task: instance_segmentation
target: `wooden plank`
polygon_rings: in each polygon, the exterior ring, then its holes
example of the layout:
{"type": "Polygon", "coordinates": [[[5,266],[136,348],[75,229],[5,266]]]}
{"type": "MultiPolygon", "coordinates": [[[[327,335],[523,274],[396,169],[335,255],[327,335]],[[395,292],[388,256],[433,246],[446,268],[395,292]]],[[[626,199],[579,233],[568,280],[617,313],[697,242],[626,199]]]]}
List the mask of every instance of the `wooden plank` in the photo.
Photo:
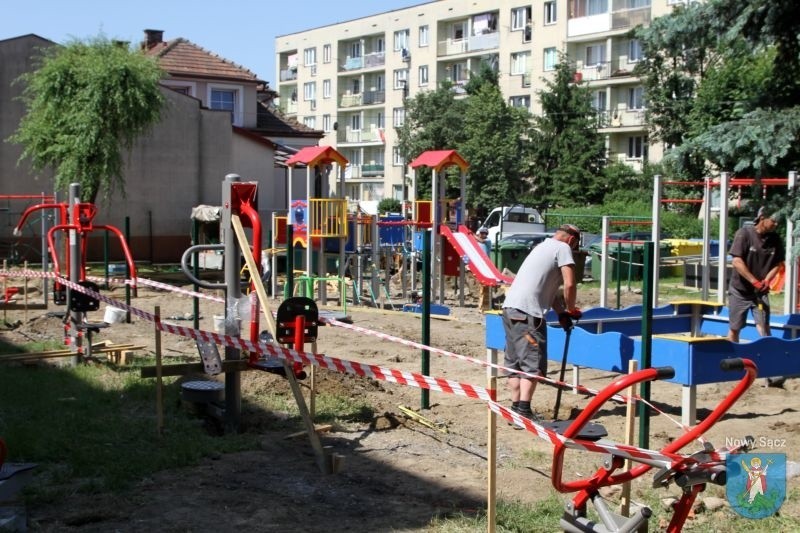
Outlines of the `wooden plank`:
{"type": "MultiPolygon", "coordinates": [[[[241,251],[251,275],[252,282],[255,286],[257,295],[264,315],[273,338],[277,338],[275,322],[269,306],[269,301],[262,281],[258,275],[259,270],[253,256],[242,225],[238,215],[232,215],[231,220],[241,251]]],[[[323,474],[332,473],[332,464],[326,456],[301,390],[289,363],[283,360],[287,380],[294,395],[299,412],[305,424],[311,445],[316,454],[318,466],[323,474]]]]}
{"type": "MultiPolygon", "coordinates": [[[[185,363],[166,365],[162,365],[162,376],[180,376],[194,373],[201,374],[205,374],[204,365],[200,362],[195,363],[185,363]]],[[[230,360],[222,362],[222,372],[245,371],[251,369],[247,360],[230,360]]],[[[142,367],[140,373],[140,377],[145,378],[156,378],[156,366],[149,366],[147,367],[142,367]]]]}

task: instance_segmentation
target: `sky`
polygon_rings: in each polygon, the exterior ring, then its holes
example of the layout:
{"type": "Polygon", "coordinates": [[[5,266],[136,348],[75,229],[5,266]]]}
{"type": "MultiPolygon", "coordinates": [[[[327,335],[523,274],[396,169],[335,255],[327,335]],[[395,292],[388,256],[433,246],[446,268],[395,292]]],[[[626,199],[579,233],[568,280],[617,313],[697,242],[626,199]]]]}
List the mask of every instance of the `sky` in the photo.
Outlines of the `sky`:
{"type": "Polygon", "coordinates": [[[5,7],[0,16],[0,40],[32,33],[61,44],[77,39],[84,40],[102,35],[110,39],[140,43],[146,29],[164,30],[164,41],[182,37],[205,49],[246,68],[275,88],[275,37],[402,8],[422,4],[428,0],[270,0],[258,2],[239,0],[216,1],[202,0],[22,0],[5,7]]]}

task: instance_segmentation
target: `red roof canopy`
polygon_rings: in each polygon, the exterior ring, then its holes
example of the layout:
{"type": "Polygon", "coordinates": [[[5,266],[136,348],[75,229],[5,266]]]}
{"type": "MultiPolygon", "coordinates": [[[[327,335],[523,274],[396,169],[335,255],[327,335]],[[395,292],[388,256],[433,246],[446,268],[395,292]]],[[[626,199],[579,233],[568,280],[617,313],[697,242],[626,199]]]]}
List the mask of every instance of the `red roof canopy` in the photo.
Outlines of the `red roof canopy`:
{"type": "Polygon", "coordinates": [[[311,167],[334,162],[343,167],[348,164],[348,160],[341,154],[332,147],[328,146],[313,146],[303,148],[286,161],[286,166],[292,166],[301,163],[311,167]]]}
{"type": "Polygon", "coordinates": [[[438,171],[447,166],[454,165],[458,165],[463,172],[470,166],[455,150],[439,150],[437,151],[426,151],[421,154],[411,163],[411,167],[416,168],[422,166],[432,167],[438,171]]]}

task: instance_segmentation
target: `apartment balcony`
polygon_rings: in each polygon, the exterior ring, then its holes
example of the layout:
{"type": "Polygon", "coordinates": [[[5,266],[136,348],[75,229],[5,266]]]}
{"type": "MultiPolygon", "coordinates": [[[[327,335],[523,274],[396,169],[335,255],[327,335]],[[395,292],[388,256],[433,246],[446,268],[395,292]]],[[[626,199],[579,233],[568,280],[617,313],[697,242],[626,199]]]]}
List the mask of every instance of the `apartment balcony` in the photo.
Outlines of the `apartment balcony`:
{"type": "Polygon", "coordinates": [[[348,128],[344,131],[337,132],[337,142],[342,143],[384,143],[384,133],[382,129],[378,128],[374,128],[358,130],[352,130],[348,128]]]}
{"type": "Polygon", "coordinates": [[[345,108],[370,105],[379,105],[385,103],[385,90],[375,90],[373,91],[367,91],[357,94],[348,94],[340,96],[339,103],[339,108],[345,108]]]}
{"type": "Polygon", "coordinates": [[[284,103],[280,105],[281,110],[286,114],[291,115],[297,114],[298,110],[298,102],[289,100],[284,103]]]}
{"type": "Polygon", "coordinates": [[[583,36],[621,30],[627,30],[638,25],[646,25],[650,23],[651,19],[651,7],[648,6],[639,8],[620,10],[593,15],[578,17],[569,19],[567,25],[567,39],[579,38],[583,36]]]}
{"type": "Polygon", "coordinates": [[[640,109],[618,109],[613,111],[606,110],[598,112],[598,128],[601,133],[630,132],[643,131],[646,127],[646,115],[644,110],[640,109]]]}
{"type": "Polygon", "coordinates": [[[586,66],[580,61],[576,62],[575,82],[586,82],[604,80],[619,79],[621,83],[626,81],[631,82],[624,79],[633,77],[634,64],[627,63],[623,61],[613,60],[586,66]]]}
{"type": "Polygon", "coordinates": [[[368,165],[347,165],[345,173],[345,180],[367,178],[382,177],[384,174],[384,164],[370,164],[368,165]]]}
{"type": "Polygon", "coordinates": [[[465,39],[449,39],[438,42],[437,55],[441,57],[462,54],[486,50],[499,49],[500,37],[499,31],[471,36],[465,39]]]}
{"type": "Polygon", "coordinates": [[[297,68],[289,68],[291,69],[280,70],[280,81],[289,81],[297,79],[297,68]]]}
{"type": "Polygon", "coordinates": [[[344,64],[340,66],[340,70],[345,72],[349,71],[358,70],[364,68],[375,68],[385,66],[385,52],[375,52],[358,57],[350,57],[348,56],[344,64]]]}

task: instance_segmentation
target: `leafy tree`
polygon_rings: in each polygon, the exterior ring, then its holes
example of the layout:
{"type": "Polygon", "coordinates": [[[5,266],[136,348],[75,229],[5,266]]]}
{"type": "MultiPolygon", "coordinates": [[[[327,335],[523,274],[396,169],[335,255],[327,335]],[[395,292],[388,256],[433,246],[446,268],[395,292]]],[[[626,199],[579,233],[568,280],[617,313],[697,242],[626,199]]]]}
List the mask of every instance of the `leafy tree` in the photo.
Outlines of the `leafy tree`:
{"type": "MultiPolygon", "coordinates": [[[[462,140],[464,135],[463,122],[466,105],[465,99],[457,99],[451,83],[445,82],[436,90],[422,92],[405,101],[405,119],[403,124],[398,130],[398,147],[401,157],[410,162],[425,151],[432,150],[456,149],[462,140]]],[[[416,174],[417,178],[416,189],[418,198],[431,198],[431,172],[427,169],[419,169],[416,174]]]]}
{"type": "Polygon", "coordinates": [[[130,149],[136,139],[159,119],[163,100],[159,87],[162,72],[154,60],[118,43],[100,37],[86,42],[75,40],[62,47],[56,45],[44,51],[40,68],[21,77],[26,86],[22,95],[28,109],[17,131],[9,140],[24,146],[21,158],[28,158],[35,169],[54,168],[56,189],[65,190],[71,182],[81,183],[83,200],[93,201],[101,190],[107,195],[117,189],[124,193],[122,148],[130,149]]]}
{"type": "Polygon", "coordinates": [[[575,68],[563,55],[557,65],[553,80],[545,80],[546,88],[539,92],[542,114],[534,118],[535,129],[531,139],[534,194],[542,203],[563,206],[601,202],[606,192],[606,188],[601,176],[605,160],[605,145],[603,136],[597,131],[597,114],[591,103],[589,89],[574,82],[575,68]]]}
{"type": "Polygon", "coordinates": [[[402,207],[400,201],[396,199],[392,198],[383,198],[379,203],[377,208],[379,213],[397,213],[401,212],[402,207]]]}
{"type": "Polygon", "coordinates": [[[528,187],[525,182],[529,156],[530,114],[525,110],[509,106],[497,84],[495,75],[494,82],[489,78],[468,97],[464,119],[464,129],[465,139],[458,147],[459,152],[470,164],[467,192],[468,204],[472,207],[506,205],[510,200],[518,201],[521,193],[528,187]]]}

